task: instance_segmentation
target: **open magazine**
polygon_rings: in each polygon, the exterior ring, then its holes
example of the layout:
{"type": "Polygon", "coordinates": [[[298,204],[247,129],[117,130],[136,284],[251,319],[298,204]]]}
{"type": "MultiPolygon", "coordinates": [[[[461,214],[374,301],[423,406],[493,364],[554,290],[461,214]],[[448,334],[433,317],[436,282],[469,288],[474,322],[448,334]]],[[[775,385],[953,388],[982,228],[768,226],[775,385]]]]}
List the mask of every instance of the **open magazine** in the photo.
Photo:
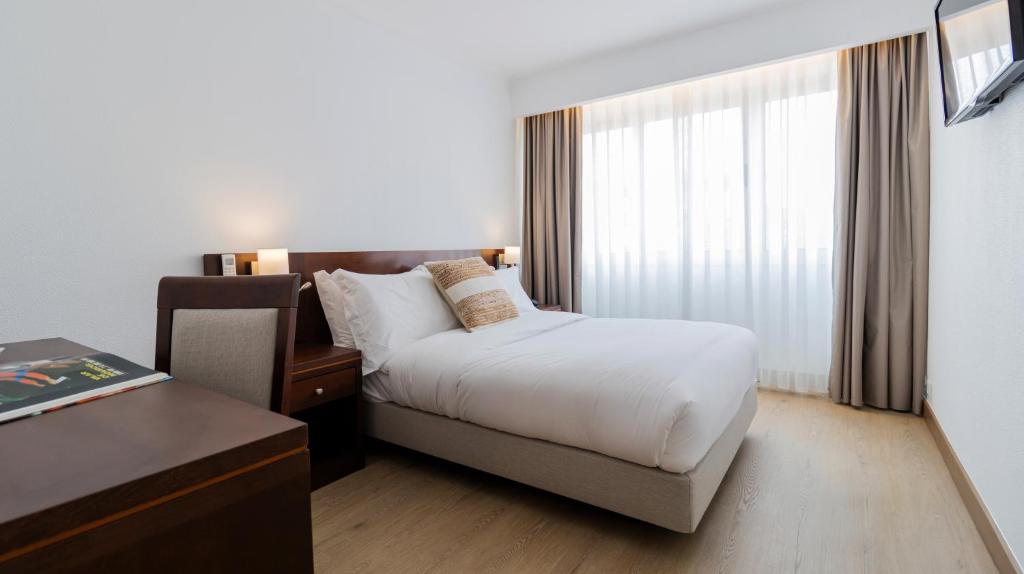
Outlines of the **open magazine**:
{"type": "Polygon", "coordinates": [[[95,353],[84,355],[59,357],[42,360],[4,363],[0,353],[0,423],[53,410],[170,379],[167,374],[145,368],[115,355],[104,353],[95,353]]]}

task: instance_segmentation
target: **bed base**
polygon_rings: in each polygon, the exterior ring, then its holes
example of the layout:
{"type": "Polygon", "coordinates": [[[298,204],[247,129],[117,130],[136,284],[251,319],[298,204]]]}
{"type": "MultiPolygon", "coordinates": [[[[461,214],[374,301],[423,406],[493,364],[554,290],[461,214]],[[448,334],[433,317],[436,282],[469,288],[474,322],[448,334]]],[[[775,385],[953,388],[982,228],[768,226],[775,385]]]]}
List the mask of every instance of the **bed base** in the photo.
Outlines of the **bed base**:
{"type": "Polygon", "coordinates": [[[753,419],[757,404],[756,388],[751,388],[744,397],[739,410],[723,433],[696,467],[686,473],[679,474],[639,465],[590,451],[508,433],[390,403],[366,403],[366,435],[606,509],[681,533],[691,533],[695,531],[731,464],[753,419]]]}

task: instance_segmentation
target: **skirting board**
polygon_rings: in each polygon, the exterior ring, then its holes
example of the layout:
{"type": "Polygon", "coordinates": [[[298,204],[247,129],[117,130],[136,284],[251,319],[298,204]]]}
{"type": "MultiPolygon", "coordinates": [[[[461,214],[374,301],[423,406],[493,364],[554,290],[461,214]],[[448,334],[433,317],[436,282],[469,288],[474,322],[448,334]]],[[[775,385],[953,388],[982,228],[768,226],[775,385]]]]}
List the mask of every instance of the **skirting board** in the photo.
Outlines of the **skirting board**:
{"type": "Polygon", "coordinates": [[[970,478],[951,445],[927,399],[924,403],[923,415],[962,499],[976,527],[998,570],[1003,574],[1022,574],[1022,570],[970,478]]]}

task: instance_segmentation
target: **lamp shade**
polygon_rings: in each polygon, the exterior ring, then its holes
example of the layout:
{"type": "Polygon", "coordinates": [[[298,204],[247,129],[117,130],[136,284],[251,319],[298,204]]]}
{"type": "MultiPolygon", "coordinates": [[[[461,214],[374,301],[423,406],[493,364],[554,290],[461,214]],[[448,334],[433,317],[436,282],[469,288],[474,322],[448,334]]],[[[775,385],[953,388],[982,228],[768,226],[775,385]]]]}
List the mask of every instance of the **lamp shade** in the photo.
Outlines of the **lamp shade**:
{"type": "Polygon", "coordinates": [[[276,249],[257,249],[257,258],[260,275],[289,274],[288,252],[286,248],[278,248],[276,249]]]}
{"type": "Polygon", "coordinates": [[[508,265],[516,265],[520,263],[521,255],[521,250],[519,246],[506,246],[504,249],[504,263],[508,265]]]}

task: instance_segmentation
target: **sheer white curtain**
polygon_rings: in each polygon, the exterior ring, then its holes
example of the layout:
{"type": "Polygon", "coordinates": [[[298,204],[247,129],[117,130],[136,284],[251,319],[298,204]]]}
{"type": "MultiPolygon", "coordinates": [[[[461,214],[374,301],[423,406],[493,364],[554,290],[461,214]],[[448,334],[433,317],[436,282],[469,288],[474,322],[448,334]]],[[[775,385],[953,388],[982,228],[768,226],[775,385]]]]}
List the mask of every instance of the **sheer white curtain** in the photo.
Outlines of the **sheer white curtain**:
{"type": "Polygon", "coordinates": [[[761,386],[816,393],[827,393],[832,311],[831,283],[836,115],[836,59],[831,53],[719,76],[591,104],[584,107],[582,301],[584,314],[608,317],[644,317],[718,321],[750,327],[760,338],[761,386]]]}

